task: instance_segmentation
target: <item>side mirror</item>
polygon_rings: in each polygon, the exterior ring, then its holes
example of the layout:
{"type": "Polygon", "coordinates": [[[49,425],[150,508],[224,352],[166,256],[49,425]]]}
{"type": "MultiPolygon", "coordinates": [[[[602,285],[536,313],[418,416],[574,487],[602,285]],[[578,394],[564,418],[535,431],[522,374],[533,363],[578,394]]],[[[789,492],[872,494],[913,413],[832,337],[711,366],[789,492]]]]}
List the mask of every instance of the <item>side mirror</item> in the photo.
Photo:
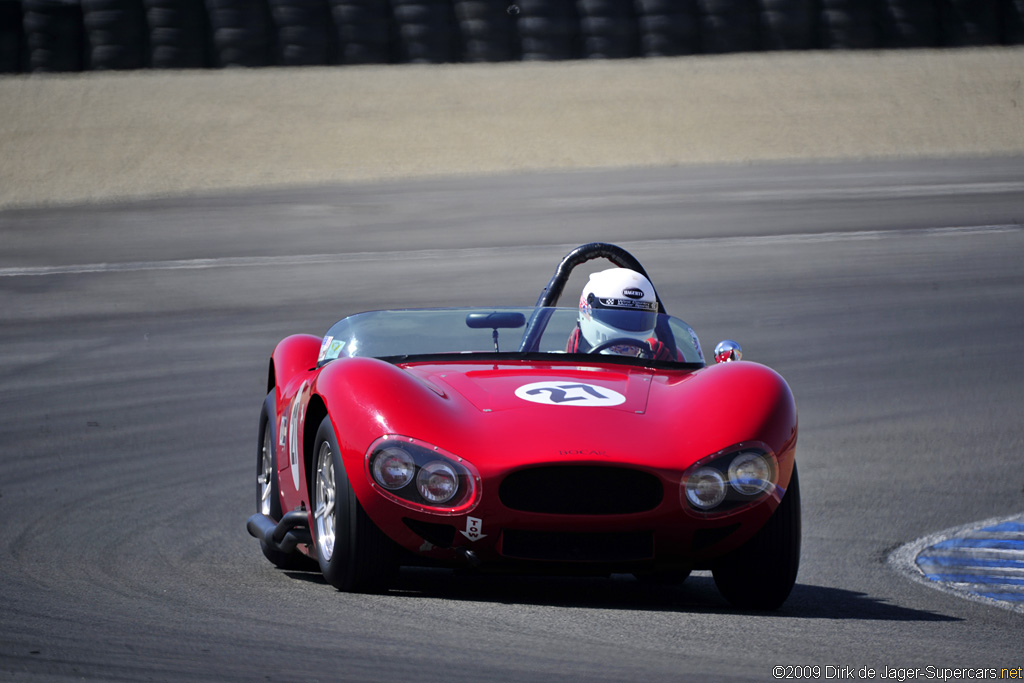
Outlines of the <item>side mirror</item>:
{"type": "Polygon", "coordinates": [[[717,344],[714,351],[714,355],[716,363],[728,362],[741,360],[742,356],[742,349],[737,342],[730,340],[723,340],[717,344]]]}

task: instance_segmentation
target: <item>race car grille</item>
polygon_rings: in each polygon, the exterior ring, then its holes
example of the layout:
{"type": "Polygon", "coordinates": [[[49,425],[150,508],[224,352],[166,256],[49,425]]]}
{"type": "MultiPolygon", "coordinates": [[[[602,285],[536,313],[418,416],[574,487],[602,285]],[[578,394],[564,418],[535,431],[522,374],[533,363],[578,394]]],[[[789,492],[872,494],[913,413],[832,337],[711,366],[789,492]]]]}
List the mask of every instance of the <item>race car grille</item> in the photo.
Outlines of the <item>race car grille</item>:
{"type": "Polygon", "coordinates": [[[512,530],[507,529],[503,532],[501,553],[507,558],[567,562],[616,563],[646,560],[653,557],[653,532],[614,532],[592,533],[546,532],[512,530]]]}
{"type": "Polygon", "coordinates": [[[403,521],[409,529],[433,545],[441,547],[450,547],[454,540],[456,532],[455,528],[450,525],[430,523],[403,517],[403,521]]]}
{"type": "Polygon", "coordinates": [[[499,496],[503,505],[514,510],[539,513],[570,515],[607,515],[637,513],[654,509],[661,503],[664,491],[661,481],[655,475],[631,469],[610,467],[565,465],[530,468],[514,472],[504,479],[499,488],[499,496]]]}

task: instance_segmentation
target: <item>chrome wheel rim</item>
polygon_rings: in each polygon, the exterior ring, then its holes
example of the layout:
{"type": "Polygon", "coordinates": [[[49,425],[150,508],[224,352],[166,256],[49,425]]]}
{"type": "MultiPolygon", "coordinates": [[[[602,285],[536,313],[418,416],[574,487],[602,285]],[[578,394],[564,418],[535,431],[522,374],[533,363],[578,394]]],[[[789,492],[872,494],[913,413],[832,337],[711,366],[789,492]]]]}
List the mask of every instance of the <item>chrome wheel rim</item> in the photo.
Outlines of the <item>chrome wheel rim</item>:
{"type": "Polygon", "coordinates": [[[264,429],[261,450],[260,470],[258,474],[258,488],[260,496],[260,512],[265,515],[269,515],[271,510],[272,481],[274,466],[274,452],[269,422],[264,429]]]}
{"type": "Polygon", "coordinates": [[[332,452],[330,444],[325,441],[320,447],[317,458],[316,477],[315,489],[316,493],[314,516],[317,534],[317,546],[320,557],[325,561],[329,561],[333,555],[335,540],[335,517],[334,513],[336,496],[336,492],[332,452]]]}

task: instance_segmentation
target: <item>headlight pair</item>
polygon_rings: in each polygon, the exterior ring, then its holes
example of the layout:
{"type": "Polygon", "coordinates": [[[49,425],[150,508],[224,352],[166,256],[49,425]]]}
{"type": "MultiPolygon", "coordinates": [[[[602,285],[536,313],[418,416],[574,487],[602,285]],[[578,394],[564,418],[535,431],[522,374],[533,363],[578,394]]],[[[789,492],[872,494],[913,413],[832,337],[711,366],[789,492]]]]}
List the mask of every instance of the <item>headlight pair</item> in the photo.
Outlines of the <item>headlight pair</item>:
{"type": "Polygon", "coordinates": [[[386,435],[376,440],[368,450],[366,458],[367,472],[372,483],[379,487],[382,494],[407,507],[443,514],[459,514],[474,506],[477,497],[479,476],[468,462],[427,443],[408,437],[396,435],[386,435]]]}
{"type": "Polygon", "coordinates": [[[692,466],[684,473],[681,495],[693,509],[702,512],[724,512],[752,502],[774,487],[777,474],[777,464],[774,454],[764,444],[740,444],[735,447],[706,458],[692,466]]]}

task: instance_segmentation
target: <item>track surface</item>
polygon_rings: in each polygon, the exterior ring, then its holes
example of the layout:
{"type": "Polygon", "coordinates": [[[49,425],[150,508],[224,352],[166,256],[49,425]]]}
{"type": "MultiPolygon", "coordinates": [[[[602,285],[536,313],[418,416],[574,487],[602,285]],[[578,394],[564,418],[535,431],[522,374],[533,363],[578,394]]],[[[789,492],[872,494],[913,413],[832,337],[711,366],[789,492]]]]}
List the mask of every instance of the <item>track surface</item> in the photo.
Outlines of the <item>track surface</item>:
{"type": "Polygon", "coordinates": [[[769,680],[775,665],[902,667],[1021,667],[1022,615],[957,598],[908,580],[885,563],[893,548],[931,532],[1024,510],[1022,398],[1024,318],[1024,158],[983,161],[778,165],[499,176],[483,179],[414,181],[104,206],[0,212],[0,449],[0,679],[25,680],[587,680],[769,680]],[[650,588],[628,580],[479,579],[436,572],[406,572],[398,588],[383,596],[341,595],[313,575],[280,572],[265,562],[243,524],[254,508],[256,428],[267,357],[278,338],[295,331],[320,332],[351,311],[391,306],[532,303],[559,258],[574,245],[597,239],[618,242],[643,261],[670,310],[697,328],[707,353],[722,337],[740,340],[747,358],[770,364],[787,377],[798,399],[805,530],[802,569],[793,595],[777,614],[739,614],[723,602],[708,575],[696,575],[678,588],[650,588]]]}

